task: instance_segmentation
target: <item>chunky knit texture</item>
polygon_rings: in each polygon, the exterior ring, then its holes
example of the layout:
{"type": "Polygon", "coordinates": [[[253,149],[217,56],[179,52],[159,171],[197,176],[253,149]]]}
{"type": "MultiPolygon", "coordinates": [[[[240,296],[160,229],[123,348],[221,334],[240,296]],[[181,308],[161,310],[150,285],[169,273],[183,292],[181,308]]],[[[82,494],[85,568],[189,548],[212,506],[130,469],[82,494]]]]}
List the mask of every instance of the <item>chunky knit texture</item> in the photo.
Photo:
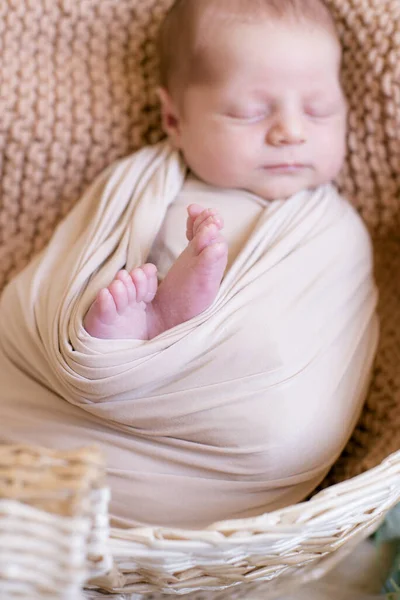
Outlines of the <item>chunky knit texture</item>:
{"type": "MultiPolygon", "coordinates": [[[[66,214],[85,188],[105,166],[145,144],[159,141],[161,133],[155,89],[157,81],[157,64],[154,39],[160,22],[171,0],[4,0],[0,4],[0,207],[0,288],[27,263],[30,258],[46,244],[60,219],[66,214]]],[[[400,156],[400,0],[326,0],[336,19],[344,50],[343,79],[350,105],[349,158],[337,184],[360,211],[375,237],[377,276],[381,291],[382,338],[372,386],[362,419],[348,447],[328,478],[327,484],[350,477],[377,464],[400,445],[400,227],[399,219],[400,156]]]]}

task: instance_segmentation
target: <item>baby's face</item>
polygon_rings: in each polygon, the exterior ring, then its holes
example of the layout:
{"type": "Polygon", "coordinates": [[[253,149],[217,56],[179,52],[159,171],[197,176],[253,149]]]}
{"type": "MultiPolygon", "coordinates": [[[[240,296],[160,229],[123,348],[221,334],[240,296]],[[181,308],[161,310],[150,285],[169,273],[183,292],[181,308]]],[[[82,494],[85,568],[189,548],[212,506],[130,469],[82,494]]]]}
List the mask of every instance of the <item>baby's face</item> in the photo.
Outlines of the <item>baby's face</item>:
{"type": "Polygon", "coordinates": [[[346,121],[346,105],[340,83],[340,49],[336,40],[326,31],[318,26],[288,24],[274,21],[255,24],[237,24],[219,28],[215,35],[215,66],[220,75],[214,83],[190,86],[184,93],[183,104],[176,141],[192,171],[201,179],[215,186],[244,189],[269,200],[288,197],[301,190],[318,186],[334,179],[342,166],[345,153],[346,121]]]}

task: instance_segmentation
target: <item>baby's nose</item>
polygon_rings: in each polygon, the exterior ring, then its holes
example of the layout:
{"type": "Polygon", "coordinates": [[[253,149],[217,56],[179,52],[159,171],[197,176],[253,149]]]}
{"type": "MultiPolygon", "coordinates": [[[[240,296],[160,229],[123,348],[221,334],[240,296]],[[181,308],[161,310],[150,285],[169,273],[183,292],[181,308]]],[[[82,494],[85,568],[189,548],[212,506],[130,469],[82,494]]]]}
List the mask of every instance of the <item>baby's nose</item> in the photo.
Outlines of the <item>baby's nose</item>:
{"type": "Polygon", "coordinates": [[[306,141],[303,123],[300,117],[296,117],[292,118],[279,118],[277,121],[269,130],[266,137],[267,143],[274,146],[295,145],[304,144],[306,141]]]}

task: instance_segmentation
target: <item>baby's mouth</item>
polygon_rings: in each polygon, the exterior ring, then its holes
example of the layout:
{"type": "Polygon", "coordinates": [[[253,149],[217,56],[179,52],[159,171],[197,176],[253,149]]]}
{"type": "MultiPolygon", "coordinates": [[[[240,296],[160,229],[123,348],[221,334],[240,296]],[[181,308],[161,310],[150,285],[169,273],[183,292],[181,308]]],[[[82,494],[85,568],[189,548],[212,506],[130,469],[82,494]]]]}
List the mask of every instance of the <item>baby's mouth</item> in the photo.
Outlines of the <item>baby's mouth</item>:
{"type": "Polygon", "coordinates": [[[305,164],[299,163],[276,163],[278,164],[264,165],[263,164],[262,169],[269,172],[278,173],[296,173],[308,168],[310,166],[305,164]]]}

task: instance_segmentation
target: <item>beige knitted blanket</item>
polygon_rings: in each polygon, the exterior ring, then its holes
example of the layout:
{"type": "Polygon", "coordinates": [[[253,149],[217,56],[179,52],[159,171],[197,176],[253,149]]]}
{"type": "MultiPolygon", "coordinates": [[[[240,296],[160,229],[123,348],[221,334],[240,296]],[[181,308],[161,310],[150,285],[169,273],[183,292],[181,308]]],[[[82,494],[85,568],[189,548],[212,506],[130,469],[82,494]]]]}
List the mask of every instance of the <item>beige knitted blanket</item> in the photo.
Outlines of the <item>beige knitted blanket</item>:
{"type": "Polygon", "coordinates": [[[65,448],[98,442],[106,456],[112,495],[111,513],[117,522],[129,525],[144,523],[198,528],[217,520],[252,515],[300,501],[322,480],[348,440],[362,409],[377,341],[376,294],[371,272],[371,250],[368,236],[356,211],[330,185],[297,194],[288,200],[266,204],[236,259],[227,271],[215,302],[206,312],[150,341],[91,339],[82,326],[83,317],[100,288],[109,283],[120,268],[141,265],[148,256],[168,209],[183,185],[186,172],[177,153],[164,143],[145,149],[111,166],[96,180],[55,233],[48,247],[6,287],[0,303],[1,443],[20,442],[65,448]]]}

